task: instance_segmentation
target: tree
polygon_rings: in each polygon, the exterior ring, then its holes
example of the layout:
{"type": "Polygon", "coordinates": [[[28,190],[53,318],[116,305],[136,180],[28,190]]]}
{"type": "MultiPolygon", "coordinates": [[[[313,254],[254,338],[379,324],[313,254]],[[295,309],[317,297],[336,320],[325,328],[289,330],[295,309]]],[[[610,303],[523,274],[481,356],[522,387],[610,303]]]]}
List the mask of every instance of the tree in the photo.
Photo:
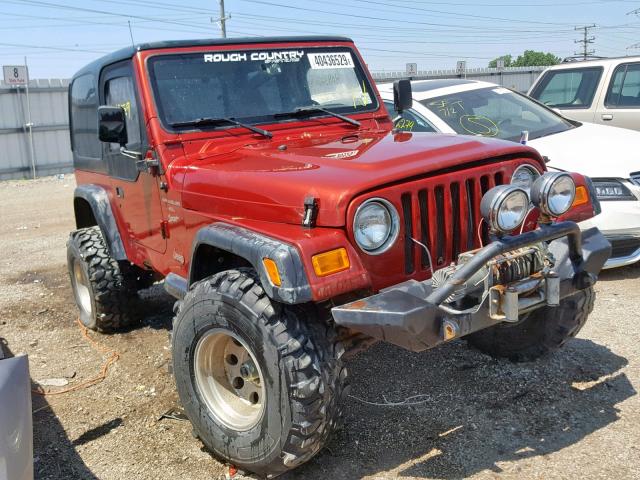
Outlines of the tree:
{"type": "Polygon", "coordinates": [[[539,51],[529,50],[525,50],[523,54],[518,56],[514,62],[512,55],[505,55],[497,58],[489,62],[489,67],[497,68],[497,61],[503,58],[505,67],[516,67],[539,66],[549,66],[557,64],[561,62],[561,58],[556,56],[552,53],[547,53],[539,51]]]}

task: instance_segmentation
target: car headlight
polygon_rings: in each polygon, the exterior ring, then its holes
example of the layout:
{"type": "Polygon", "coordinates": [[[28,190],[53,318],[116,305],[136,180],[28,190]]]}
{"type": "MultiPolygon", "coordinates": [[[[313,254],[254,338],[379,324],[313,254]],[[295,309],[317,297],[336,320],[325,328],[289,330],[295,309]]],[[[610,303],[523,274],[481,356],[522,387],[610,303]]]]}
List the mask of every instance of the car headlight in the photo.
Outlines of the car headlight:
{"type": "Polygon", "coordinates": [[[386,200],[379,198],[373,198],[362,203],[355,213],[353,227],[355,241],[362,250],[369,254],[376,255],[382,253],[392,246],[398,236],[399,230],[399,217],[397,211],[393,205],[386,200]]]}
{"type": "Polygon", "coordinates": [[[541,174],[534,166],[527,164],[518,167],[514,172],[511,178],[511,185],[521,188],[527,192],[529,192],[531,187],[537,178],[539,178],[541,174]]]}
{"type": "Polygon", "coordinates": [[[511,185],[501,185],[493,188],[484,195],[481,201],[481,213],[484,219],[493,231],[503,233],[507,233],[512,231],[522,224],[526,216],[530,202],[527,194],[524,189],[511,185]]]}
{"type": "Polygon", "coordinates": [[[551,173],[547,172],[535,181],[531,189],[531,201],[539,208],[541,212],[549,216],[556,217],[560,216],[567,212],[571,207],[575,198],[576,186],[572,177],[566,173],[551,173]]]}
{"type": "Polygon", "coordinates": [[[598,199],[603,201],[616,200],[638,200],[623,183],[614,179],[601,179],[597,180],[593,179],[593,184],[596,191],[596,195],[598,199]]]}

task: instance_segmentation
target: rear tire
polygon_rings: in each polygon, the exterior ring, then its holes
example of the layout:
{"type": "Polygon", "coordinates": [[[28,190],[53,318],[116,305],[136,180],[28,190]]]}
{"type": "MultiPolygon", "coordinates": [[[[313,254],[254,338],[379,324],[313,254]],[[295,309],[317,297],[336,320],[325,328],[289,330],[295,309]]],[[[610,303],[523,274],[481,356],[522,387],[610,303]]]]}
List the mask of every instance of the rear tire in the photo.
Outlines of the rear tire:
{"type": "Polygon", "coordinates": [[[127,283],[118,262],[111,257],[99,227],[94,226],[73,231],[67,243],[67,254],[68,266],[74,297],[80,312],[79,316],[81,321],[87,328],[105,333],[117,331],[133,323],[136,317],[135,310],[137,297],[136,290],[127,287],[127,283]]]}
{"type": "Polygon", "coordinates": [[[318,453],[334,429],[341,414],[340,400],[345,390],[347,373],[342,361],[344,350],[336,335],[335,330],[320,318],[314,306],[303,307],[285,306],[272,302],[266,295],[254,273],[243,270],[229,270],[198,282],[179,305],[172,336],[173,369],[180,399],[198,437],[217,456],[243,469],[265,476],[276,476],[305,462],[318,453]],[[241,364],[255,373],[249,379],[236,367],[241,364]]]}
{"type": "Polygon", "coordinates": [[[561,301],[559,306],[541,308],[530,313],[523,319],[516,324],[504,323],[474,333],[466,337],[468,343],[482,352],[494,357],[505,358],[515,362],[523,362],[535,360],[560,348],[570,338],[576,336],[584,325],[593,308],[595,297],[595,291],[591,288],[587,288],[561,301]]]}

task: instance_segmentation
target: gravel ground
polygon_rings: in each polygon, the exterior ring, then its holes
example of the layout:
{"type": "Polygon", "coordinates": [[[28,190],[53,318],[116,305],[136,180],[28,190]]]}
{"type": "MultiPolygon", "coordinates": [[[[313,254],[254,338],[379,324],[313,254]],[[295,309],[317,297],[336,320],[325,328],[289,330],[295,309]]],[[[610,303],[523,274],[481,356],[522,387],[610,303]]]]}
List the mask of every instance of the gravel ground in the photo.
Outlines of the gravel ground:
{"type": "MultiPolygon", "coordinates": [[[[595,310],[577,339],[572,340],[562,351],[540,362],[516,365],[485,356],[457,342],[417,355],[382,343],[356,358],[350,365],[353,388],[347,401],[345,427],[316,458],[282,479],[490,478],[544,479],[585,478],[640,479],[640,402],[636,392],[640,382],[637,310],[640,298],[640,267],[630,267],[601,274],[595,310]],[[410,406],[382,406],[365,403],[398,402],[418,394],[422,403],[410,406]]],[[[114,336],[91,336],[121,354],[104,383],[59,396],[33,396],[35,469],[37,479],[214,479],[224,477],[226,469],[192,436],[189,422],[160,416],[180,404],[167,366],[169,360],[168,339],[172,302],[157,285],[144,294],[145,316],[141,327],[114,336]]],[[[95,374],[105,358],[90,348],[78,328],[66,270],[65,241],[73,226],[72,205],[73,177],[28,181],[0,183],[0,337],[5,337],[13,354],[28,353],[33,382],[62,377],[72,386],[95,374]]]]}

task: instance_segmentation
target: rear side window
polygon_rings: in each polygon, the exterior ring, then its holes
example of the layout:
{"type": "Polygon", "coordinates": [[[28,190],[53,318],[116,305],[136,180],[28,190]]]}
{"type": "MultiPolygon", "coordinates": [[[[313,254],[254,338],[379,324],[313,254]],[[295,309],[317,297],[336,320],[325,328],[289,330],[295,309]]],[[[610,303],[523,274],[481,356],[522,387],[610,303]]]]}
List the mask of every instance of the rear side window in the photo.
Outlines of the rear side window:
{"type": "Polygon", "coordinates": [[[586,67],[581,68],[562,70],[552,70],[545,73],[540,81],[532,91],[531,96],[547,106],[568,109],[585,109],[590,107],[593,101],[597,87],[603,71],[603,67],[586,67]]]}
{"type": "Polygon", "coordinates": [[[101,145],[98,140],[97,119],[98,98],[95,77],[91,74],[85,74],[75,79],[72,84],[70,92],[71,133],[72,149],[75,155],[82,158],[100,160],[101,158],[101,145]]]}
{"type": "Polygon", "coordinates": [[[610,108],[640,108],[640,63],[624,64],[618,66],[614,72],[613,78],[610,84],[605,101],[605,105],[610,108]]]}

